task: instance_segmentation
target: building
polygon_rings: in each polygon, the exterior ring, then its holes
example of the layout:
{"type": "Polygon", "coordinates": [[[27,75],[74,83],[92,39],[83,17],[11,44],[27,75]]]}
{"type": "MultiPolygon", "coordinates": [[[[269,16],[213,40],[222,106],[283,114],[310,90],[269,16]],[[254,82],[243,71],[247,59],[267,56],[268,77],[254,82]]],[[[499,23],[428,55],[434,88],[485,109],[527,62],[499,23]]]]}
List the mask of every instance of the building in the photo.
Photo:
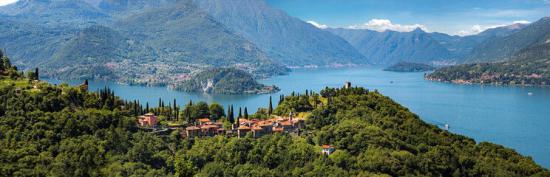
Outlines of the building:
{"type": "Polygon", "coordinates": [[[158,118],[152,113],[147,113],[147,114],[140,116],[139,115],[138,121],[140,126],[156,127],[154,126],[156,126],[158,122],[158,118]]]}
{"type": "Polygon", "coordinates": [[[335,148],[333,146],[325,144],[326,145],[322,145],[322,154],[328,155],[327,156],[332,154],[335,150],[335,148]]]}
{"type": "Polygon", "coordinates": [[[351,88],[351,82],[345,82],[344,88],[348,89],[351,88]]]}
{"type": "Polygon", "coordinates": [[[256,138],[260,137],[267,133],[268,132],[264,132],[262,128],[257,126],[256,127],[252,127],[251,129],[253,134],[253,137],[256,138]]]}
{"type": "Polygon", "coordinates": [[[200,127],[201,131],[201,136],[206,136],[210,137],[214,136],[218,133],[218,129],[219,127],[215,125],[204,125],[200,127]]]}
{"type": "Polygon", "coordinates": [[[200,137],[201,135],[201,129],[199,127],[195,126],[190,126],[185,129],[185,137],[191,139],[195,138],[196,137],[200,137]]]}
{"type": "Polygon", "coordinates": [[[198,119],[199,125],[204,125],[211,124],[211,120],[208,118],[200,118],[202,119],[198,119]]]}
{"type": "Polygon", "coordinates": [[[247,126],[243,125],[239,126],[237,130],[237,134],[238,138],[240,138],[246,136],[247,133],[251,131],[251,128],[247,126]]]}

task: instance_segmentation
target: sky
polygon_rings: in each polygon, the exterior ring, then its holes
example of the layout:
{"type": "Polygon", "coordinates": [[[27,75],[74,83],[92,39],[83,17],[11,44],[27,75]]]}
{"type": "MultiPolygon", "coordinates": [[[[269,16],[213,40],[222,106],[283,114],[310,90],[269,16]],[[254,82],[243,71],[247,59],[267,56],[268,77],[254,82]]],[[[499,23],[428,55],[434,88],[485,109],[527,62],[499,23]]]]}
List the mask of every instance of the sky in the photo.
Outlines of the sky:
{"type": "Polygon", "coordinates": [[[478,33],[486,29],[517,23],[524,23],[533,22],[545,16],[550,16],[550,0],[267,0],[272,7],[282,10],[293,16],[309,22],[315,26],[322,28],[331,27],[337,27],[363,29],[369,29],[383,31],[388,29],[398,31],[411,31],[418,27],[430,32],[441,32],[454,35],[469,35],[478,33]]]}
{"type": "MultiPolygon", "coordinates": [[[[441,32],[454,35],[472,35],[487,29],[517,23],[524,23],[533,22],[545,16],[550,16],[550,0],[267,0],[272,7],[282,10],[293,16],[308,22],[320,28],[337,27],[360,29],[370,29],[380,31],[388,30],[401,31],[411,31],[418,27],[430,32],[441,32]]],[[[18,0],[0,0],[0,6],[16,2],[18,0]]]]}

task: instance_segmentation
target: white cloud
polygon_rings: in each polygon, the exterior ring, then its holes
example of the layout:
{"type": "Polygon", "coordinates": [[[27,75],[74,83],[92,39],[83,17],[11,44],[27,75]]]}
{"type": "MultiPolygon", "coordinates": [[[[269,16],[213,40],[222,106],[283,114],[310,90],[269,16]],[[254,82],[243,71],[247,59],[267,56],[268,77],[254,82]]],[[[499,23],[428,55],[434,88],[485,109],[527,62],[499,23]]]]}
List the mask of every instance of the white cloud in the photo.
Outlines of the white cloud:
{"type": "Polygon", "coordinates": [[[306,22],[320,29],[324,29],[328,28],[328,26],[324,24],[321,24],[314,21],[308,21],[306,22]]]}
{"type": "MultiPolygon", "coordinates": [[[[526,20],[517,20],[519,21],[514,21],[510,24],[489,25],[481,25],[477,24],[472,26],[470,29],[466,30],[462,30],[457,33],[457,35],[461,36],[465,36],[478,34],[486,30],[490,29],[495,28],[512,25],[515,24],[529,24],[530,22],[526,20]]],[[[516,26],[510,26],[513,27],[518,27],[516,26]]]]}
{"type": "Polygon", "coordinates": [[[368,29],[382,32],[383,31],[389,30],[403,32],[407,32],[412,31],[417,28],[420,28],[426,31],[427,31],[427,29],[424,25],[418,24],[409,25],[395,24],[390,21],[391,20],[385,19],[373,19],[368,22],[363,24],[349,26],[349,28],[354,29],[368,29]]]}
{"type": "Polygon", "coordinates": [[[0,0],[0,6],[2,6],[17,2],[19,0],[0,0]]]}
{"type": "Polygon", "coordinates": [[[527,24],[532,23],[526,20],[517,20],[519,21],[514,21],[513,24],[527,24]]]}

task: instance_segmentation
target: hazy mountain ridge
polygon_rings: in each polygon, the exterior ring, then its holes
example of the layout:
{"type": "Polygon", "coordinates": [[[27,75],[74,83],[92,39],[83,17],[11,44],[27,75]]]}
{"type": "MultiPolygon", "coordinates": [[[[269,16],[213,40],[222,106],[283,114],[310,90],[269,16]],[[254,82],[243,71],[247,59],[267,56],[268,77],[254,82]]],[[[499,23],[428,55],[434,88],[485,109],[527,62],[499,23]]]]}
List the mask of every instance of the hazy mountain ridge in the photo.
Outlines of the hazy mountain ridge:
{"type": "Polygon", "coordinates": [[[398,32],[389,30],[381,32],[365,29],[328,28],[327,30],[345,39],[350,43],[374,63],[382,65],[390,65],[401,61],[434,64],[441,64],[446,65],[451,64],[480,62],[508,60],[516,52],[526,47],[539,43],[550,30],[545,22],[547,18],[543,18],[537,22],[530,24],[516,24],[488,29],[476,35],[463,36],[451,35],[436,32],[428,33],[420,29],[409,32],[398,32]]]}
{"type": "Polygon", "coordinates": [[[352,64],[367,64],[369,61],[347,42],[339,37],[330,33],[320,30],[305,22],[293,17],[289,16],[285,12],[271,8],[264,0],[234,0],[230,1],[222,0],[195,0],[202,10],[206,11],[218,21],[257,45],[273,59],[290,66],[302,66],[309,65],[328,66],[352,64]]]}
{"type": "Polygon", "coordinates": [[[468,57],[467,62],[473,63],[474,62],[486,62],[501,61],[511,59],[513,55],[523,49],[542,44],[550,40],[550,17],[545,17],[535,22],[522,28],[517,28],[520,30],[510,33],[508,35],[497,37],[491,38],[485,41],[475,48],[470,56],[468,57]]]}
{"type": "Polygon", "coordinates": [[[45,74],[66,79],[81,78],[108,78],[130,83],[165,84],[180,80],[190,71],[213,66],[233,66],[262,77],[286,73],[287,69],[282,65],[272,61],[254,44],[234,33],[205,13],[201,12],[190,0],[141,1],[115,0],[88,0],[84,1],[54,0],[26,0],[0,8],[1,21],[11,22],[0,24],[2,32],[0,46],[7,46],[8,51],[30,51],[25,53],[14,52],[13,56],[21,60],[15,61],[27,67],[44,67],[45,74]],[[40,25],[44,21],[56,23],[40,25]],[[100,67],[96,70],[89,69],[100,67]],[[95,29],[100,31],[89,31],[95,29]]]}
{"type": "Polygon", "coordinates": [[[446,48],[441,45],[427,33],[419,29],[409,32],[403,32],[389,31],[379,32],[370,30],[354,29],[326,29],[329,31],[340,36],[348,41],[375,64],[382,65],[391,65],[403,61],[419,63],[430,63],[434,61],[441,61],[450,60],[452,54],[446,48]]]}

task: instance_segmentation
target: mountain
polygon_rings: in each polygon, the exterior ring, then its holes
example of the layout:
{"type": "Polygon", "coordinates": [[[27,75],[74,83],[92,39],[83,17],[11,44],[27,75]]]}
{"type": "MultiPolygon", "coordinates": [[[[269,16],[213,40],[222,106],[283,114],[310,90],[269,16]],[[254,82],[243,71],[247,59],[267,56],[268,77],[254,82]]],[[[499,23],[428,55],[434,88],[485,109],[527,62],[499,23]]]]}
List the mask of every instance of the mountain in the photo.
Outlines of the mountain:
{"type": "Polygon", "coordinates": [[[481,62],[491,62],[511,59],[514,54],[525,48],[543,44],[550,41],[550,17],[545,17],[525,27],[517,26],[509,26],[510,30],[520,29],[508,35],[494,37],[485,41],[476,47],[466,61],[470,63],[481,62]]]}
{"type": "Polygon", "coordinates": [[[368,63],[365,57],[360,54],[356,49],[347,42],[339,37],[328,32],[319,29],[311,25],[296,18],[289,16],[285,12],[271,8],[264,0],[195,0],[199,7],[215,18],[219,22],[223,24],[240,35],[251,41],[267,53],[270,58],[290,66],[302,66],[309,65],[328,66],[352,64],[364,64],[368,63]]]}
{"type": "Polygon", "coordinates": [[[466,64],[447,67],[439,69],[427,76],[427,79],[437,81],[458,83],[462,84],[479,83],[483,84],[526,85],[550,85],[550,42],[526,48],[512,55],[510,60],[499,62],[486,63],[466,64]]]}
{"type": "Polygon", "coordinates": [[[109,16],[103,13],[99,10],[83,0],[19,0],[18,2],[5,6],[0,7],[0,14],[8,15],[10,18],[17,19],[17,21],[30,22],[49,27],[60,27],[67,28],[65,27],[84,26],[103,22],[109,20],[109,16]]]}
{"type": "Polygon", "coordinates": [[[401,61],[419,63],[423,63],[439,65],[445,65],[468,62],[474,62],[469,60],[479,51],[484,51],[483,46],[500,42],[494,40],[507,37],[523,29],[529,25],[523,24],[514,24],[507,26],[492,28],[475,35],[465,36],[450,35],[436,32],[428,33],[420,29],[409,32],[398,32],[389,30],[381,32],[365,29],[330,28],[326,30],[343,38],[351,44],[357,49],[373,63],[381,65],[391,65],[401,61]]]}
{"type": "Polygon", "coordinates": [[[191,0],[163,0],[159,1],[133,0],[23,0],[13,4],[0,8],[0,46],[6,46],[8,52],[19,59],[14,62],[20,64],[25,68],[40,67],[45,76],[67,79],[111,79],[128,83],[162,85],[180,82],[189,73],[211,67],[235,67],[251,73],[256,77],[264,77],[287,73],[287,68],[270,58],[255,44],[231,30],[200,9],[191,0]]]}
{"type": "Polygon", "coordinates": [[[347,29],[340,28],[336,29],[326,29],[329,31],[345,39],[361,52],[366,57],[374,64],[383,65],[391,65],[402,61],[420,63],[432,63],[438,61],[445,61],[451,59],[451,52],[441,45],[429,34],[420,29],[409,32],[399,32],[387,30],[388,31],[380,32],[363,29],[347,29]]]}

